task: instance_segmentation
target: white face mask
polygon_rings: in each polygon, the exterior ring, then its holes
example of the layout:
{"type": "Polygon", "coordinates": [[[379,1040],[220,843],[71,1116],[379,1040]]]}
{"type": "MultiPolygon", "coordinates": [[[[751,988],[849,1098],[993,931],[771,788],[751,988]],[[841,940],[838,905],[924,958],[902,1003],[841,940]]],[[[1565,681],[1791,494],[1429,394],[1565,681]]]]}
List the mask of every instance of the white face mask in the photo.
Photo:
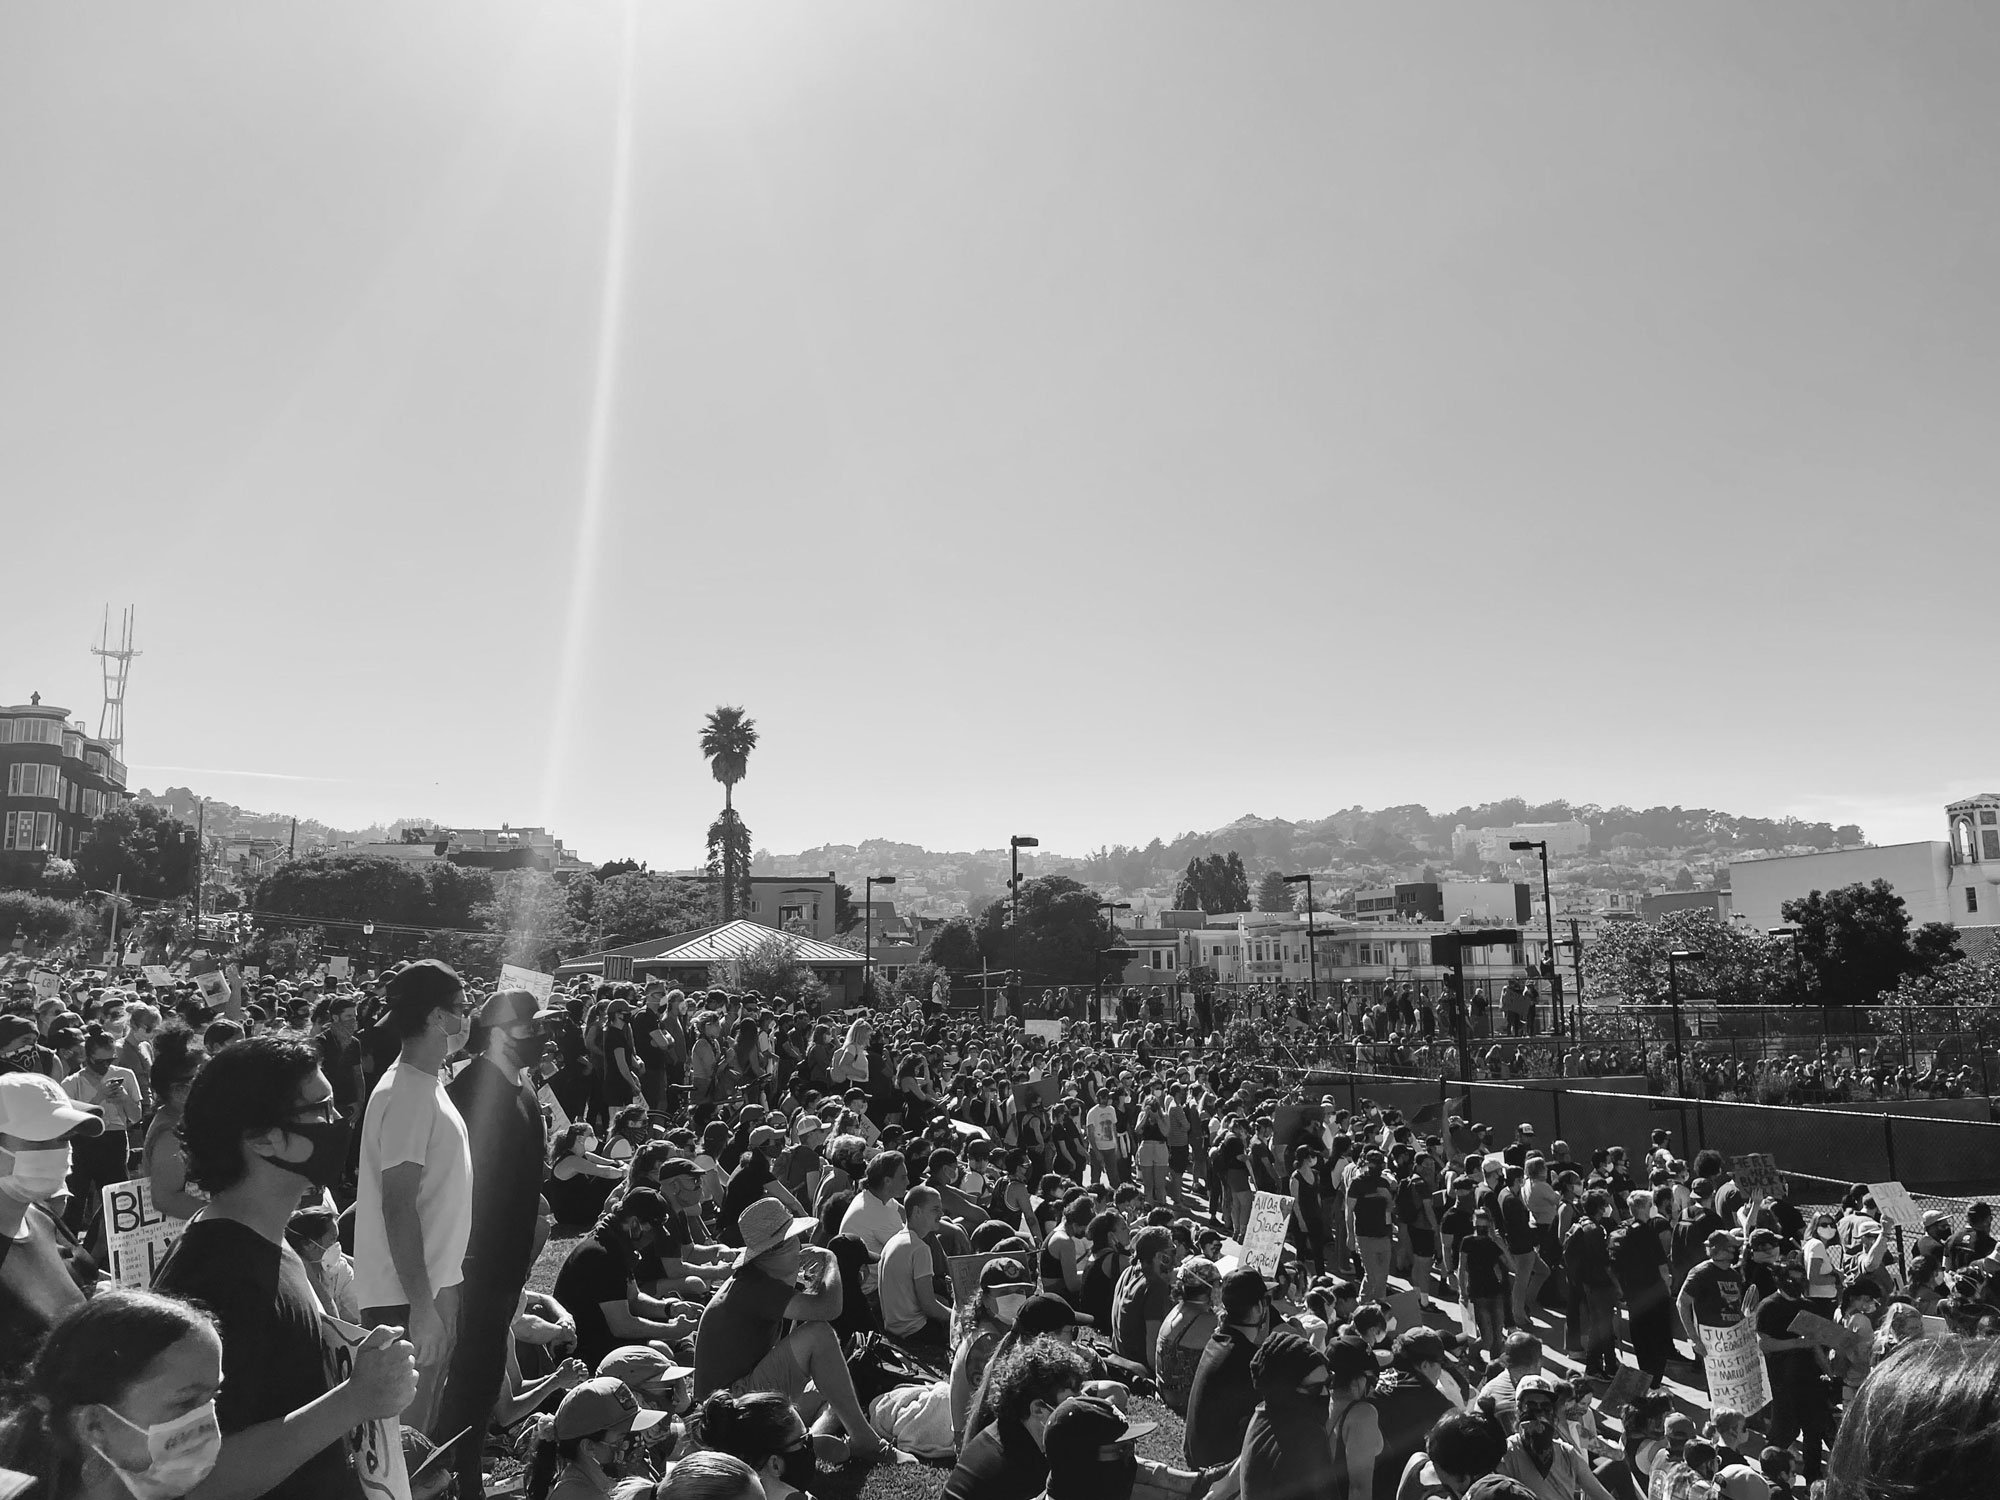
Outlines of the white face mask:
{"type": "Polygon", "coordinates": [[[0,1151],[0,1157],[9,1161],[8,1169],[0,1175],[0,1193],[21,1202],[44,1203],[64,1190],[72,1161],[72,1147],[66,1142],[57,1150],[40,1150],[11,1153],[0,1151]]]}
{"type": "Polygon", "coordinates": [[[585,1154],[594,1152],[598,1144],[598,1138],[593,1134],[587,1134],[577,1137],[576,1146],[577,1152],[585,1154]]]}
{"type": "Polygon", "coordinates": [[[994,1298],[994,1313],[996,1321],[1009,1328],[1013,1326],[1020,1310],[1026,1300],[1026,1293],[1007,1293],[994,1298]]]}
{"type": "Polygon", "coordinates": [[[122,1468],[101,1449],[94,1450],[115,1472],[137,1500],[172,1500],[196,1488],[215,1468],[222,1442],[214,1405],[212,1401],[170,1421],[142,1428],[111,1408],[104,1409],[127,1428],[145,1434],[150,1461],[143,1471],[122,1468]]]}

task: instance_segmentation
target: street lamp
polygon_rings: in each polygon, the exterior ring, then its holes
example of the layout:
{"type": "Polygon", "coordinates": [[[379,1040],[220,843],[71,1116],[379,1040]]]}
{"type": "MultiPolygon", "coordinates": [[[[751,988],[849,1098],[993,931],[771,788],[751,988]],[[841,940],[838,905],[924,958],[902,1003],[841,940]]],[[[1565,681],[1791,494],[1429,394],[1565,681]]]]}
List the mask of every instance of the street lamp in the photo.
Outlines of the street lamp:
{"type": "Polygon", "coordinates": [[[864,1001],[872,1006],[873,1002],[872,973],[872,887],[877,884],[894,885],[897,879],[894,875],[872,876],[864,877],[864,1001]]]}
{"type": "Polygon", "coordinates": [[[1286,885],[1304,884],[1306,888],[1308,923],[1309,983],[1309,1010],[1317,1004],[1316,952],[1316,930],[1314,922],[1315,909],[1312,891],[1312,874],[1306,873],[1282,876],[1286,885]]]}
{"type": "Polygon", "coordinates": [[[1687,950],[1670,950],[1667,954],[1670,996],[1676,1057],[1677,1085],[1680,1098],[1688,1098],[1686,1090],[1680,1004],[1677,979],[1677,964],[1702,961],[1707,957],[1706,953],[1687,950]]]}
{"type": "Polygon", "coordinates": [[[1015,835],[1010,838],[1010,863],[1011,867],[1010,890],[1010,924],[1018,928],[1018,902],[1020,881],[1018,861],[1018,853],[1021,848],[1039,848],[1039,839],[1032,836],[1015,835]]]}
{"type": "MultiPolygon", "coordinates": [[[[1102,955],[1107,950],[1093,949],[1093,1004],[1096,1010],[1098,1020],[1102,1021],[1102,990],[1103,978],[1101,970],[1102,955]]],[[[1107,919],[1115,937],[1116,929],[1116,911],[1131,910],[1131,902],[1100,901],[1096,903],[1096,909],[1112,914],[1107,919]]]]}
{"type": "Polygon", "coordinates": [[[1547,968],[1551,987],[1552,1023],[1560,1073],[1563,1032],[1563,1002],[1560,973],[1554,962],[1555,944],[1547,846],[1546,840],[1512,840],[1509,845],[1510,850],[1519,851],[1536,850],[1540,857],[1544,898],[1547,968]]]}

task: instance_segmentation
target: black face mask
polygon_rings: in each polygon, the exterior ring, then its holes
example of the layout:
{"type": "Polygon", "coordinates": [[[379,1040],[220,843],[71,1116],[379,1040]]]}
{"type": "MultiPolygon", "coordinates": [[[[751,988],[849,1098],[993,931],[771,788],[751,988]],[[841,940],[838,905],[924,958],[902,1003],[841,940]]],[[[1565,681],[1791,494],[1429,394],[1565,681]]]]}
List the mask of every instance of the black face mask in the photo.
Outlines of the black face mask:
{"type": "Polygon", "coordinates": [[[781,1455],[783,1462],[781,1477],[785,1483],[795,1489],[806,1490],[817,1476],[817,1461],[811,1442],[809,1438],[798,1446],[784,1451],[781,1455]]]}
{"type": "Polygon", "coordinates": [[[282,1127],[286,1132],[310,1140],[313,1149],[306,1159],[296,1162],[268,1156],[264,1159],[285,1170],[302,1176],[316,1186],[330,1190],[340,1182],[344,1170],[351,1127],[347,1120],[339,1119],[329,1122],[290,1123],[282,1127]]]}

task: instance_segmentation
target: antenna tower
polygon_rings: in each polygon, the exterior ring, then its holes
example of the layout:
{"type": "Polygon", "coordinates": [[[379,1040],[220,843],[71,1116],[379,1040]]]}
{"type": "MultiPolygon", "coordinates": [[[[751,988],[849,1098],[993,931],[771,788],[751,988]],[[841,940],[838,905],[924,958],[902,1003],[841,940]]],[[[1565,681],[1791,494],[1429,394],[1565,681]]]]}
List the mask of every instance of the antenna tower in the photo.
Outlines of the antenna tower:
{"type": "Polygon", "coordinates": [[[105,742],[114,758],[123,760],[123,710],[127,679],[131,660],[141,653],[133,647],[135,616],[135,609],[129,606],[121,612],[121,635],[119,648],[111,648],[109,643],[107,603],[100,645],[90,650],[102,659],[103,699],[97,738],[105,742]]]}

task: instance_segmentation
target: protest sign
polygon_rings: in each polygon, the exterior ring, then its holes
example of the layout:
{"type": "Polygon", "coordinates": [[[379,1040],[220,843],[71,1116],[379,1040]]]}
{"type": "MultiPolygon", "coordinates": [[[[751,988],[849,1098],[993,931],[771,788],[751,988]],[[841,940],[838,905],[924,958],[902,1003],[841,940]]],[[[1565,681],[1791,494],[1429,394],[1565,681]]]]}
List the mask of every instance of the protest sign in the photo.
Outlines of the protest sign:
{"type": "Polygon", "coordinates": [[[148,1290],[157,1271],[185,1224],[158,1212],[153,1205],[149,1181],[143,1178],[104,1186],[101,1191],[110,1275],[119,1288],[148,1290]]]}
{"type": "Polygon", "coordinates": [[[1747,1319],[1729,1327],[1702,1326],[1700,1332],[1705,1349],[1704,1364],[1711,1407],[1755,1413],[1772,1400],[1772,1392],[1754,1321],[1747,1319]]]}
{"type": "MultiPolygon", "coordinates": [[[[366,1500],[411,1500],[401,1441],[401,1425],[396,1418],[371,1420],[349,1433],[355,1474],[366,1500]]],[[[329,1386],[338,1385],[351,1375],[356,1352],[373,1331],[322,1315],[322,1345],[329,1386]]]]}
{"type": "Polygon", "coordinates": [[[1062,1041],[1064,1023],[1060,1020],[1031,1019],[1024,1022],[1026,1035],[1041,1037],[1053,1044],[1062,1041]]]}
{"type": "Polygon", "coordinates": [[[348,979],[352,971],[350,958],[345,955],[330,955],[326,961],[327,970],[331,977],[338,979],[348,979]]]}
{"type": "Polygon", "coordinates": [[[246,965],[240,971],[242,978],[251,981],[255,981],[261,978],[262,972],[260,966],[246,965]]]}
{"type": "Polygon", "coordinates": [[[56,998],[60,995],[61,982],[57,973],[37,969],[32,976],[32,985],[38,1000],[43,1000],[56,998]]]}
{"type": "Polygon", "coordinates": [[[1790,1332],[1808,1339],[1817,1347],[1851,1353],[1867,1336],[1856,1330],[1850,1330],[1832,1320],[1811,1312],[1800,1312],[1794,1316],[1790,1325],[1790,1332]]]}
{"type": "Polygon", "coordinates": [[[1900,1180],[1868,1184],[1869,1192],[1880,1210],[1884,1224],[1902,1227],[1908,1235],[1921,1235],[1924,1231],[1921,1210],[1900,1180]]]}
{"type": "Polygon", "coordinates": [[[555,981],[553,975],[510,964],[503,964],[499,975],[498,990],[522,990],[534,995],[540,1005],[546,1006],[553,995],[555,981]]]}
{"type": "Polygon", "coordinates": [[[1015,1084],[1013,1097],[1016,1110],[1020,1113],[1030,1109],[1037,1100],[1045,1107],[1052,1105],[1062,1097],[1063,1086],[1060,1078],[1049,1077],[1015,1084]]]}
{"type": "Polygon", "coordinates": [[[192,974],[204,1002],[210,1006],[220,1006],[226,1004],[229,998],[229,988],[227,980],[213,960],[205,960],[196,966],[192,974]]]}
{"type": "Polygon", "coordinates": [[[171,987],[174,981],[168,968],[160,965],[144,965],[141,970],[150,985],[157,989],[171,987]]]}
{"type": "Polygon", "coordinates": [[[602,977],[604,981],[613,983],[630,982],[633,977],[633,958],[628,955],[606,955],[603,961],[603,970],[602,977]]]}
{"type": "Polygon", "coordinates": [[[1267,1278],[1276,1276],[1280,1267],[1291,1210],[1295,1200],[1290,1196],[1258,1191],[1254,1197],[1247,1229],[1243,1239],[1242,1265],[1263,1272],[1267,1278]]]}
{"type": "Polygon", "coordinates": [[[1620,1363],[1614,1376],[1599,1402],[1599,1409],[1607,1413],[1622,1416],[1625,1406],[1646,1393],[1651,1387],[1651,1375],[1636,1366],[1620,1363]]]}
{"type": "Polygon", "coordinates": [[[537,1090],[538,1102],[547,1114],[548,1124],[548,1135],[550,1139],[569,1126],[571,1122],[566,1112],[547,1085],[543,1084],[537,1090]]]}
{"type": "Polygon", "coordinates": [[[1727,1166],[1728,1174],[1747,1195],[1758,1190],[1774,1191],[1781,1183],[1774,1156],[1768,1153],[1749,1153],[1728,1158],[1727,1166]]]}

